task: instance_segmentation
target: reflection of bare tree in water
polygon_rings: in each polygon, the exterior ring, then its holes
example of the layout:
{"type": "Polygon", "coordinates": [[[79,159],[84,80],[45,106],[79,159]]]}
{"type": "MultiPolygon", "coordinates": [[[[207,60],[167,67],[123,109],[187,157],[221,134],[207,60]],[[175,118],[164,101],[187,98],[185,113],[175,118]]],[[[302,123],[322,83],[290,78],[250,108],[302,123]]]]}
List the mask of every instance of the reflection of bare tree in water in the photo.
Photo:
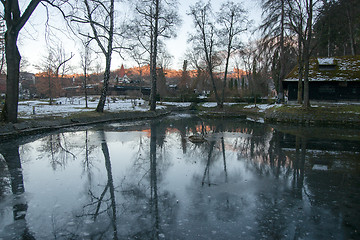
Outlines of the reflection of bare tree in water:
{"type": "Polygon", "coordinates": [[[216,142],[213,140],[209,142],[209,150],[208,154],[207,161],[203,176],[202,181],[202,187],[205,183],[206,175],[207,177],[207,182],[208,186],[211,186],[210,177],[210,166],[213,153],[214,146],[216,142]]]}
{"type": "Polygon", "coordinates": [[[16,225],[18,227],[10,227],[8,226],[10,230],[7,232],[15,231],[11,237],[11,239],[23,239],[30,240],[35,239],[31,232],[29,231],[25,217],[27,212],[28,205],[24,196],[25,190],[20,157],[19,150],[19,145],[10,143],[5,145],[3,149],[0,149],[0,152],[3,156],[6,162],[10,177],[10,182],[11,188],[14,198],[13,212],[14,226],[16,225]]]}
{"type": "Polygon", "coordinates": [[[292,182],[293,192],[296,198],[298,198],[302,199],[302,192],[304,180],[305,157],[306,153],[306,139],[302,137],[296,136],[296,141],[295,146],[296,144],[296,149],[295,158],[293,162],[293,180],[292,182]]]}
{"type": "Polygon", "coordinates": [[[207,152],[207,159],[205,168],[201,183],[202,183],[202,187],[207,181],[208,186],[212,185],[210,177],[210,170],[211,164],[219,158],[219,154],[220,152],[214,153],[214,148],[216,148],[221,149],[221,155],[223,159],[223,165],[225,177],[225,182],[229,181],[228,180],[228,177],[226,163],[226,156],[225,143],[223,133],[223,124],[221,123],[216,126],[213,126],[212,129],[213,132],[207,132],[206,127],[204,122],[202,122],[201,127],[201,134],[203,135],[207,135],[209,140],[205,143],[198,146],[201,147],[203,152],[207,152]],[[219,146],[220,147],[216,147],[218,142],[219,146]],[[222,135],[223,136],[219,137],[219,132],[221,136],[222,135]]]}
{"type": "MultiPolygon", "coordinates": [[[[138,145],[138,149],[136,153],[135,153],[133,157],[134,161],[134,167],[136,172],[141,172],[145,169],[143,169],[144,162],[147,162],[146,155],[148,151],[149,150],[145,150],[146,140],[145,138],[144,140],[142,135],[140,135],[138,145]]],[[[141,179],[140,181],[145,177],[148,172],[149,171],[145,171],[145,173],[141,179]]]]}
{"type": "MultiPolygon", "coordinates": [[[[277,180],[273,186],[273,192],[262,193],[257,196],[257,201],[259,205],[258,209],[257,220],[259,224],[259,234],[268,238],[275,239],[279,239],[283,238],[285,232],[289,226],[288,220],[287,219],[290,214],[299,215],[299,218],[302,214],[302,208],[297,205],[293,198],[288,198],[285,202],[286,194],[283,189],[291,179],[291,194],[297,199],[303,200],[303,191],[306,195],[306,191],[304,187],[304,173],[306,149],[306,139],[302,137],[296,136],[296,140],[295,144],[296,148],[294,158],[290,159],[292,162],[292,175],[288,174],[291,164],[286,168],[284,167],[285,163],[281,158],[285,156],[281,142],[284,137],[282,134],[275,132],[270,145],[270,160],[269,164],[274,171],[273,171],[275,179],[279,179],[279,176],[283,176],[282,182],[277,180]],[[278,183],[284,183],[281,185],[278,183]]],[[[304,233],[302,221],[297,221],[292,223],[295,228],[292,236],[287,236],[295,239],[299,239],[305,237],[304,233]]],[[[309,198],[310,204],[312,200],[309,198]]]]}
{"type": "MultiPolygon", "coordinates": [[[[10,175],[8,171],[7,163],[2,155],[0,153],[0,201],[3,200],[3,199],[6,195],[11,193],[11,187],[9,187],[10,181],[10,175]]],[[[2,210],[0,208],[0,215],[4,214],[2,210]]]]}
{"type": "Polygon", "coordinates": [[[108,181],[107,186],[109,187],[111,203],[111,207],[112,217],[111,221],[113,229],[113,240],[118,239],[117,235],[116,212],[116,207],[115,196],[114,192],[115,192],[112,175],[111,164],[110,159],[110,155],[108,149],[108,147],[106,142],[105,140],[102,144],[102,150],[104,155],[105,161],[106,171],[107,169],[108,181]]]}
{"type": "Polygon", "coordinates": [[[102,238],[111,227],[112,229],[112,239],[116,240],[118,239],[117,220],[117,212],[115,196],[115,189],[113,181],[112,171],[109,151],[104,134],[102,131],[103,138],[103,142],[101,144],[102,151],[104,156],[106,172],[107,172],[107,182],[100,196],[96,196],[89,188],[89,195],[91,198],[91,202],[83,207],[85,213],[77,217],[82,217],[91,216],[94,221],[95,222],[99,216],[105,213],[108,213],[110,218],[110,226],[104,226],[104,222],[102,222],[101,230],[91,233],[92,238],[98,237],[102,238]]]}
{"type": "MultiPolygon", "coordinates": [[[[74,160],[76,157],[69,149],[66,138],[63,133],[59,133],[57,134],[52,134],[45,137],[44,137],[42,141],[43,143],[40,150],[43,154],[49,158],[52,166],[55,171],[58,167],[65,167],[67,163],[68,159],[70,155],[74,160]]],[[[43,157],[44,156],[39,156],[39,158],[43,157]]]]}
{"type": "Polygon", "coordinates": [[[270,131],[265,128],[254,128],[252,129],[248,129],[249,136],[245,136],[239,141],[244,144],[239,144],[237,150],[239,154],[238,155],[239,160],[245,160],[248,165],[250,170],[255,171],[258,175],[269,176],[273,176],[277,178],[281,178],[280,177],[288,179],[291,177],[291,166],[281,148],[280,143],[283,137],[282,133],[274,130],[270,131]]]}
{"type": "Polygon", "coordinates": [[[85,130],[85,149],[84,147],[85,154],[84,152],[83,168],[84,174],[86,171],[88,178],[90,186],[91,184],[91,176],[92,172],[91,170],[93,166],[93,159],[90,157],[93,151],[97,146],[89,144],[89,131],[87,130],[85,130]]]}
{"type": "Polygon", "coordinates": [[[157,147],[163,145],[166,128],[159,126],[157,122],[152,122],[150,129],[151,133],[150,140],[150,150],[148,153],[148,158],[139,158],[135,160],[134,165],[137,167],[133,169],[136,173],[131,177],[139,177],[139,180],[129,179],[129,182],[124,182],[122,185],[122,192],[125,199],[124,208],[124,214],[130,224],[133,231],[129,239],[160,239],[162,235],[160,221],[160,216],[164,219],[175,219],[170,215],[174,214],[175,197],[170,195],[168,192],[162,192],[160,193],[158,184],[161,175],[159,167],[159,158],[163,158],[163,156],[157,154],[158,150],[157,147]]]}
{"type": "Polygon", "coordinates": [[[157,165],[156,144],[157,134],[156,130],[156,126],[155,124],[151,124],[151,130],[150,151],[150,194],[150,206],[153,225],[151,237],[153,239],[158,239],[159,237],[159,219],[158,198],[157,176],[157,165]]]}

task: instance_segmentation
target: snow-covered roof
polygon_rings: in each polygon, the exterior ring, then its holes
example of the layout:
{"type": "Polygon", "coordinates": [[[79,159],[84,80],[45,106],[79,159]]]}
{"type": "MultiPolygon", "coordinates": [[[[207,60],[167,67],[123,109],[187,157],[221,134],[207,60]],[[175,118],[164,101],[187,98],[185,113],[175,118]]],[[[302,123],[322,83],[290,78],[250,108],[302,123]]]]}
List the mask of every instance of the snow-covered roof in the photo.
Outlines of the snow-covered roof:
{"type": "MultiPolygon", "coordinates": [[[[313,58],[310,60],[309,73],[309,81],[360,81],[360,55],[355,56],[347,56],[327,58],[313,58]],[[322,65],[327,66],[331,65],[335,68],[321,68],[322,65]]],[[[296,66],[285,79],[284,81],[298,81],[298,66],[296,66]]]]}

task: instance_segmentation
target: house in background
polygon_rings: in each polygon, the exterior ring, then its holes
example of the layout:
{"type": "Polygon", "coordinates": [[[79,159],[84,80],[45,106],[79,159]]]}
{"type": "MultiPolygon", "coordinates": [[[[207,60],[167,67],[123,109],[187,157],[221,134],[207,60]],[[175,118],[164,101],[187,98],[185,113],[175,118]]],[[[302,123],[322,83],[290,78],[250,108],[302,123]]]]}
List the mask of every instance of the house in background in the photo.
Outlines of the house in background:
{"type": "Polygon", "coordinates": [[[115,79],[115,83],[116,85],[126,83],[130,83],[131,81],[127,75],[126,76],[125,70],[123,64],[122,64],[120,69],[118,75],[116,75],[115,79]]]}
{"type": "MultiPolygon", "coordinates": [[[[360,100],[360,55],[355,56],[347,56],[323,58],[313,58],[310,60],[309,77],[309,96],[310,100],[328,100],[337,101],[341,100],[352,101],[356,101],[360,100]]],[[[288,100],[297,100],[298,82],[298,66],[296,66],[285,79],[283,82],[283,87],[288,93],[288,100]]]]}

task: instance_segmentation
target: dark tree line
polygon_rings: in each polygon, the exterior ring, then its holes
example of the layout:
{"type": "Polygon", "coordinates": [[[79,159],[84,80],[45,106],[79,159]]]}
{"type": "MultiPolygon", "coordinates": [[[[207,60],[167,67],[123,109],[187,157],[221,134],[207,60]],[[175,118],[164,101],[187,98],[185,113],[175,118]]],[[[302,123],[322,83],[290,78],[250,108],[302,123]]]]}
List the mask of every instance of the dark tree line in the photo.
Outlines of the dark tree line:
{"type": "Polygon", "coordinates": [[[316,53],[320,56],[329,56],[354,55],[359,54],[360,26],[360,2],[355,0],[337,0],[339,1],[330,0],[324,1],[323,5],[319,10],[319,15],[317,16],[317,20],[314,26],[314,36],[318,43],[316,53]]]}

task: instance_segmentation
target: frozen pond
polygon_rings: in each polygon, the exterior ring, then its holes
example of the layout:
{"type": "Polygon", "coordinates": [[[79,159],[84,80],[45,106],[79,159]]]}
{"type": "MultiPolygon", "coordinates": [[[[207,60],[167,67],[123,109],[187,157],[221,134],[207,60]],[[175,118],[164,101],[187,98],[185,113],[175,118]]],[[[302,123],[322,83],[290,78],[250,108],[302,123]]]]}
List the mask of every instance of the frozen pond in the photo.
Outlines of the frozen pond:
{"type": "Polygon", "coordinates": [[[359,131],[333,128],[318,128],[274,127],[259,123],[240,120],[203,120],[186,114],[170,116],[160,120],[97,125],[27,137],[0,143],[0,239],[210,239],[360,239],[360,151],[359,131]],[[191,142],[189,136],[198,135],[198,143],[191,142]]]}

